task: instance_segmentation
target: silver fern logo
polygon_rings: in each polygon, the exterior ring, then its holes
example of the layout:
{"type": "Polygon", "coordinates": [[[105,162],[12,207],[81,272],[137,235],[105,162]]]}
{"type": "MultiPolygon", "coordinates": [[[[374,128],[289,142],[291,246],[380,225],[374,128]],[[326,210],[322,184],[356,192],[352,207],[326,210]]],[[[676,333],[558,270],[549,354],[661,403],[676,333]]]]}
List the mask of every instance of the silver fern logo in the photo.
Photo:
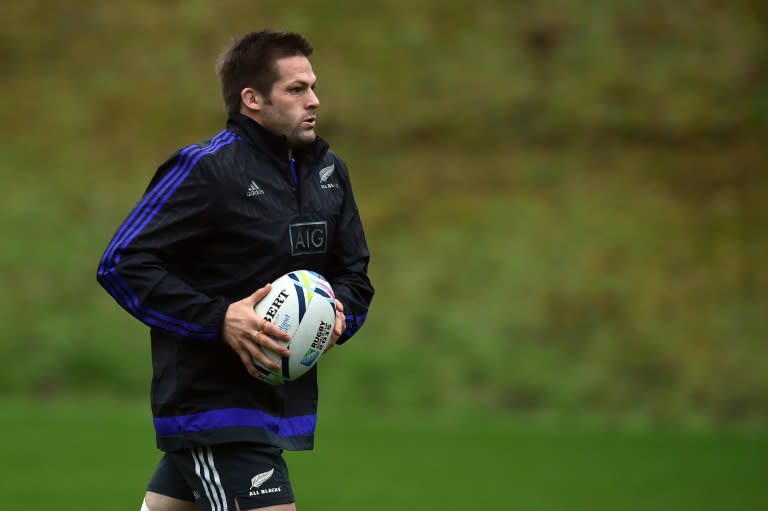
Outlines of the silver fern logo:
{"type": "Polygon", "coordinates": [[[335,169],[335,164],[331,164],[330,166],[325,167],[319,171],[320,185],[321,189],[330,189],[337,188],[340,186],[336,183],[329,183],[328,181],[334,173],[335,169]]]}
{"type": "Polygon", "coordinates": [[[279,484],[276,486],[265,488],[259,488],[273,476],[275,470],[274,468],[270,470],[256,475],[251,480],[251,487],[248,494],[250,496],[256,496],[279,493],[282,493],[282,486],[279,484]]]}
{"type": "Polygon", "coordinates": [[[335,169],[335,164],[330,164],[332,165],[322,168],[319,172],[320,182],[324,184],[333,173],[335,169]]]}
{"type": "Polygon", "coordinates": [[[257,489],[261,486],[268,480],[271,478],[274,472],[274,468],[268,471],[258,474],[251,479],[251,490],[257,489]]]}

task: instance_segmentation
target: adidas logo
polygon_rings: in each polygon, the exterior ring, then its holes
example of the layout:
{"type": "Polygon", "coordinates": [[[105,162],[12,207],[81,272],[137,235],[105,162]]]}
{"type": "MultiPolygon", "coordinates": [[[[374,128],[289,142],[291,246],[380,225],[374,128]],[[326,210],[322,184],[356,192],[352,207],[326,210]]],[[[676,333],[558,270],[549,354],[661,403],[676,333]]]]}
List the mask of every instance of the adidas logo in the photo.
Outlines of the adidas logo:
{"type": "Polygon", "coordinates": [[[252,180],[248,188],[247,193],[247,197],[252,197],[258,195],[263,195],[264,193],[263,189],[262,189],[252,180]]]}

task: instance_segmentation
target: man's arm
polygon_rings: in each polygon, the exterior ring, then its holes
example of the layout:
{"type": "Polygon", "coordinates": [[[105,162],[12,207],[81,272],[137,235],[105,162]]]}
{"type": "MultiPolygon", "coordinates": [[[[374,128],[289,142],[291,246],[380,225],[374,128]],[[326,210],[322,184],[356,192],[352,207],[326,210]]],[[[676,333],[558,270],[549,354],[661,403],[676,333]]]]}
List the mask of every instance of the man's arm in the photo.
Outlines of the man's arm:
{"type": "Polygon", "coordinates": [[[213,340],[218,338],[228,304],[222,296],[209,296],[194,289],[169,269],[178,257],[196,257],[191,253],[179,253],[177,248],[185,242],[205,235],[208,228],[207,212],[211,190],[200,168],[200,158],[217,146],[213,143],[205,148],[191,146],[179,152],[160,167],[142,199],[134,208],[114,235],[101,259],[96,279],[122,307],[150,327],[160,329],[181,337],[213,340]]]}
{"type": "Polygon", "coordinates": [[[335,344],[341,344],[353,336],[363,326],[374,294],[374,289],[368,277],[368,265],[370,257],[363,228],[346,167],[342,161],[338,160],[345,189],[345,197],[332,250],[333,264],[328,276],[337,299],[341,302],[345,329],[335,344]]]}

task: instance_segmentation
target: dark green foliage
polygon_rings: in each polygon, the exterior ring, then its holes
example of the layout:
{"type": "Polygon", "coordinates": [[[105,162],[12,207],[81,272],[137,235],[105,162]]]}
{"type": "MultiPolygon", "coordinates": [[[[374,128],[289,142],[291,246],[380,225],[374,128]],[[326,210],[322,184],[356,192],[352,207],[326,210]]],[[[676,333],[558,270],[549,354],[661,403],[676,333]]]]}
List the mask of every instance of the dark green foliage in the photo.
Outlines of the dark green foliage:
{"type": "Polygon", "coordinates": [[[561,414],[601,413],[644,418],[691,420],[768,420],[768,273],[762,268],[767,242],[768,51],[765,10],[755,2],[648,2],[596,0],[533,6],[526,2],[391,2],[374,10],[364,3],[262,2],[106,3],[16,2],[5,8],[0,45],[3,60],[0,159],[3,199],[0,203],[0,327],[0,392],[42,395],[85,391],[144,396],[149,383],[147,330],[118,308],[94,281],[97,262],[114,229],[139,197],[156,165],[177,148],[221,129],[223,109],[212,65],[233,35],[267,26],[303,31],[317,48],[313,62],[319,78],[319,130],[349,162],[373,254],[371,270],[378,291],[368,324],[356,339],[321,362],[325,390],[339,402],[383,407],[478,408],[561,414]]]}

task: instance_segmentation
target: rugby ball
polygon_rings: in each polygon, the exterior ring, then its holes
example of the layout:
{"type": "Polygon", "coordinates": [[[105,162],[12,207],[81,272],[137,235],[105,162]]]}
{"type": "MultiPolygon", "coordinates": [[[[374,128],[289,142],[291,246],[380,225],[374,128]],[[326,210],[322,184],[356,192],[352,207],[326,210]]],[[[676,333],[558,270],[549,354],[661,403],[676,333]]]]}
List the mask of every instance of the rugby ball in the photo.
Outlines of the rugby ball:
{"type": "MultiPolygon", "coordinates": [[[[286,345],[290,352],[290,357],[282,357],[269,350],[265,350],[267,356],[282,364],[281,370],[277,371],[264,367],[258,360],[252,359],[259,372],[259,379],[274,386],[298,379],[315,365],[331,339],[336,316],[335,295],[330,285],[324,277],[317,273],[307,270],[297,270],[288,273],[275,280],[269,293],[253,308],[257,314],[289,334],[290,340],[286,345]]],[[[278,340],[279,344],[286,344],[278,340]]]]}

